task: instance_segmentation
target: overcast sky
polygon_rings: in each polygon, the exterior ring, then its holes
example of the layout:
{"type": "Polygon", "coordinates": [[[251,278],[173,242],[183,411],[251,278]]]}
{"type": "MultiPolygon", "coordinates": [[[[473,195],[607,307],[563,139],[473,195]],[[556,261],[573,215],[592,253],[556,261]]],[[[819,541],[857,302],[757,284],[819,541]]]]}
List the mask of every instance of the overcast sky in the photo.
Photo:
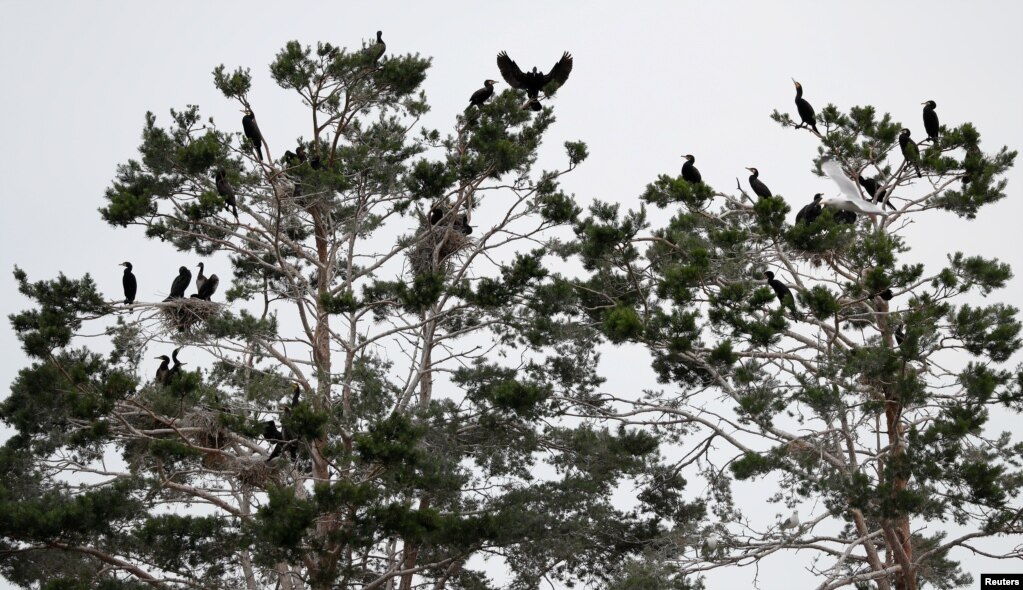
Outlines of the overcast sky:
{"type": "MultiPolygon", "coordinates": [[[[303,106],[270,80],[266,66],[288,39],[314,45],[317,40],[352,47],[383,29],[389,53],[417,52],[434,60],[424,87],[433,110],[423,122],[444,132],[485,78],[501,79],[493,58],[505,49],[521,66],[548,69],[565,49],[576,57],[571,78],[554,101],[557,120],[542,151],[561,162],[562,142],[579,138],[589,144],[591,156],[563,185],[584,203],[596,197],[636,208],[643,187],[661,173],[677,174],[683,153],[695,154],[705,182],[730,191],[747,166],[757,166],[768,185],[797,208],[816,192],[833,188],[808,172],[817,145],[809,133],[780,128],[767,117],[773,109],[794,112],[792,76],[803,83],[806,98],[819,110],[830,101],[843,108],[871,103],[923,136],[920,102],[935,99],[943,125],[972,121],[982,133],[984,149],[1023,147],[1023,80],[1020,75],[1022,2],[749,2],[340,2],[14,2],[3,0],[0,21],[0,188],[3,200],[0,299],[4,317],[26,306],[9,274],[16,263],[37,281],[63,272],[76,278],[88,271],[112,297],[120,290],[121,260],[134,260],[141,292],[166,291],[179,261],[169,245],[146,241],[139,230],[114,230],[102,222],[97,211],[117,165],[136,155],[145,112],[152,109],[165,124],[168,109],[196,103],[224,129],[239,126],[238,107],[214,90],[210,72],[217,64],[252,67],[255,82],[250,95],[266,137],[309,135],[303,106]]],[[[939,264],[950,250],[1001,258],[1023,273],[1023,241],[1019,227],[1023,173],[1018,167],[1009,176],[1009,199],[983,210],[973,223],[936,211],[919,216],[910,233],[915,258],[939,264]]],[[[7,384],[26,362],[11,331],[0,329],[0,382],[7,384]]],[[[987,565],[967,558],[967,572],[1023,570],[1020,564],[987,565]]],[[[710,588],[751,581],[751,569],[711,580],[710,588]]],[[[777,587],[764,572],[793,571],[782,558],[760,572],[761,588],[777,587]]],[[[1023,283],[1018,277],[998,298],[1020,305],[1023,283]]],[[[610,388],[628,384],[613,363],[605,363],[610,388]]]]}

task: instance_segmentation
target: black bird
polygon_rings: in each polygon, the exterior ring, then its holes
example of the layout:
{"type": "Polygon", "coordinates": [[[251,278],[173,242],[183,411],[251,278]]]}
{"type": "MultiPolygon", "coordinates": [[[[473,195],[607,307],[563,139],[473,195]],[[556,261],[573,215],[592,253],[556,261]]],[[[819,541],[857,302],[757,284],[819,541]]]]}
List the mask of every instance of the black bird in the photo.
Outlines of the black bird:
{"type": "Polygon", "coordinates": [[[796,224],[802,223],[807,224],[812,223],[822,213],[822,207],[820,203],[824,194],[821,193],[815,194],[811,203],[806,205],[800,209],[796,216],[795,220],[796,224]]]}
{"type": "Polygon", "coordinates": [[[919,166],[919,150],[917,145],[912,140],[910,136],[912,132],[907,128],[903,128],[900,133],[899,138],[899,142],[902,153],[906,161],[910,162],[914,166],[918,178],[921,177],[919,166]]]}
{"type": "Polygon", "coordinates": [[[123,275],[122,282],[125,297],[124,304],[130,304],[134,303],[137,291],[137,282],[135,277],[132,272],[132,264],[126,261],[120,264],[125,267],[123,275]]]}
{"type": "Polygon", "coordinates": [[[815,116],[815,112],[812,106],[802,97],[803,91],[801,84],[793,79],[796,90],[795,102],[797,110],[802,122],[796,128],[808,127],[812,128],[813,132],[819,136],[820,134],[816,127],[815,116]]]}
{"type": "Polygon", "coordinates": [[[204,281],[203,285],[199,288],[197,293],[190,297],[206,301],[210,301],[212,296],[216,291],[219,284],[219,278],[216,274],[212,274],[204,281]]]}
{"type": "Polygon", "coordinates": [[[895,211],[895,206],[891,204],[887,197],[887,189],[881,188],[880,184],[877,179],[859,175],[857,179],[859,183],[875,203],[883,203],[885,207],[895,211]]]}
{"type": "Polygon", "coordinates": [[[877,293],[872,294],[872,297],[879,297],[885,301],[890,301],[894,296],[894,295],[890,287],[889,287],[877,293]]]}
{"type": "Polygon", "coordinates": [[[201,291],[202,288],[207,279],[203,273],[204,271],[204,263],[200,262],[198,265],[199,270],[195,280],[195,284],[197,291],[201,291]]]}
{"type": "Polygon", "coordinates": [[[161,364],[157,370],[156,375],[156,381],[164,385],[170,384],[170,374],[169,365],[171,360],[167,355],[162,355],[154,358],[163,360],[161,364]]]}
{"type": "Polygon", "coordinates": [[[375,43],[366,48],[366,54],[372,56],[375,63],[379,61],[386,51],[386,44],[382,38],[382,31],[377,31],[375,43]]]}
{"type": "Polygon", "coordinates": [[[302,144],[296,147],[295,155],[300,163],[304,163],[307,158],[306,149],[302,144]]]}
{"type": "Polygon", "coordinates": [[[894,337],[896,341],[897,345],[901,347],[904,341],[905,341],[906,335],[904,330],[904,326],[900,324],[894,332],[894,337]]]}
{"type": "Polygon", "coordinates": [[[293,392],[290,405],[284,408],[282,418],[282,423],[281,430],[276,429],[276,425],[272,420],[264,422],[264,436],[269,440],[272,435],[277,441],[270,455],[266,461],[269,462],[278,456],[287,448],[290,457],[294,460],[296,459],[296,449],[294,445],[294,437],[285,424],[284,418],[289,415],[294,407],[298,404],[301,390],[298,384],[292,384],[293,392]]]}
{"type": "Polygon", "coordinates": [[[936,106],[935,101],[931,100],[923,103],[924,107],[923,112],[923,120],[925,129],[929,139],[935,142],[938,140],[939,132],[939,120],[935,110],[936,106]]]}
{"type": "Polygon", "coordinates": [[[460,214],[456,219],[452,227],[458,232],[466,236],[471,235],[473,230],[472,226],[469,223],[466,214],[460,214]]]}
{"type": "Polygon", "coordinates": [[[694,166],[695,158],[693,155],[688,154],[683,156],[686,160],[682,167],[681,172],[683,179],[689,183],[694,184],[702,182],[702,177],[698,169],[694,166]]]}
{"type": "Polygon", "coordinates": [[[486,101],[494,94],[494,84],[498,83],[497,81],[488,79],[484,83],[484,87],[479,89],[472,94],[470,98],[470,105],[465,109],[467,113],[473,105],[480,109],[486,101]]]}
{"type": "Polygon", "coordinates": [[[169,384],[176,375],[180,373],[181,367],[188,363],[183,363],[179,361],[177,355],[181,347],[178,347],[172,351],[173,364],[168,371],[165,384],[169,384]]]}
{"type": "Polygon", "coordinates": [[[788,287],[774,278],[774,273],[770,271],[766,271],[762,274],[767,278],[769,284],[774,291],[781,305],[789,309],[795,318],[798,314],[794,297],[788,287]]]}
{"type": "Polygon", "coordinates": [[[188,268],[182,265],[179,269],[179,273],[173,282],[169,296],[163,301],[166,302],[178,298],[185,298],[185,292],[191,282],[192,275],[188,268]]]}
{"type": "Polygon", "coordinates": [[[263,139],[254,115],[253,111],[247,108],[243,117],[242,122],[244,134],[249,140],[252,146],[256,151],[259,161],[263,161],[262,150],[263,139]]]}
{"type": "Polygon", "coordinates": [[[238,219],[237,204],[234,188],[228,180],[224,169],[218,169],[215,175],[215,181],[218,195],[225,199],[225,210],[230,209],[237,222],[238,219]]]}
{"type": "Polygon", "coordinates": [[[857,218],[857,214],[853,211],[845,210],[838,210],[833,213],[833,218],[837,223],[848,224],[854,224],[857,218]]]}
{"type": "Polygon", "coordinates": [[[547,74],[540,73],[535,66],[531,72],[524,73],[510,57],[503,51],[497,55],[497,64],[505,81],[513,88],[525,90],[529,99],[526,106],[535,110],[540,110],[539,94],[542,90],[548,96],[567,81],[573,67],[573,59],[569,52],[564,52],[562,57],[547,74]]]}
{"type": "Polygon", "coordinates": [[[444,215],[444,211],[439,207],[435,207],[430,210],[429,215],[429,222],[431,226],[435,225],[442,219],[444,215]]]}
{"type": "Polygon", "coordinates": [[[769,188],[758,178],[759,174],[758,169],[751,167],[747,168],[747,170],[751,172],[749,179],[749,183],[755,194],[761,197],[771,197],[772,194],[769,188]]]}

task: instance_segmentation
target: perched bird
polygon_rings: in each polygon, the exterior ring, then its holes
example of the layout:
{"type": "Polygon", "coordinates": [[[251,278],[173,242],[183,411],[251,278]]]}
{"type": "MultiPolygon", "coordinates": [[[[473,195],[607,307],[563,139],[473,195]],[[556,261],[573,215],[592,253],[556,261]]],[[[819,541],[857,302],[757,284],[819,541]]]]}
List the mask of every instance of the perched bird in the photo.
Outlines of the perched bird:
{"type": "Polygon", "coordinates": [[[720,540],[720,536],[716,533],[712,533],[707,536],[705,541],[708,549],[711,551],[717,550],[716,549],[720,540]]]}
{"type": "Polygon", "coordinates": [[[514,61],[510,59],[507,53],[503,51],[497,55],[497,64],[505,81],[513,88],[525,90],[529,99],[525,105],[534,110],[540,110],[539,94],[542,90],[548,96],[567,81],[573,66],[573,59],[569,52],[564,52],[562,57],[547,74],[541,74],[534,66],[531,72],[523,73],[514,61]]]}
{"type": "Polygon", "coordinates": [[[431,226],[435,225],[442,219],[444,215],[444,211],[439,207],[435,207],[430,210],[429,215],[429,222],[431,226]]]}
{"type": "Polygon", "coordinates": [[[218,195],[225,199],[225,204],[224,209],[230,209],[237,222],[238,218],[237,203],[234,189],[226,177],[226,172],[223,168],[216,170],[215,177],[215,182],[218,195]]]}
{"type": "Polygon", "coordinates": [[[133,265],[129,262],[126,261],[120,264],[120,265],[125,267],[122,280],[123,289],[125,298],[124,303],[126,304],[130,304],[134,303],[137,291],[137,283],[136,278],[132,272],[133,265]]]}
{"type": "Polygon", "coordinates": [[[494,84],[498,83],[497,81],[488,79],[484,83],[484,87],[477,90],[470,96],[470,104],[465,110],[467,113],[473,105],[480,109],[484,104],[494,93],[494,84]]]}
{"type": "Polygon", "coordinates": [[[306,148],[302,145],[296,146],[295,155],[300,163],[304,163],[307,159],[306,148]]]}
{"type": "Polygon", "coordinates": [[[905,340],[906,336],[904,326],[900,324],[894,332],[894,337],[896,341],[897,345],[901,347],[905,340]]]}
{"type": "Polygon", "coordinates": [[[198,265],[199,270],[196,276],[195,284],[197,291],[201,291],[202,288],[207,279],[203,273],[204,271],[204,263],[200,262],[198,265]]]}
{"type": "Polygon", "coordinates": [[[766,270],[763,274],[767,279],[769,284],[774,291],[778,299],[782,306],[789,309],[794,317],[798,315],[794,297],[788,287],[775,278],[773,272],[766,270]]]}
{"type": "Polygon", "coordinates": [[[472,226],[468,223],[467,214],[460,214],[456,219],[452,227],[458,232],[466,236],[471,235],[473,230],[472,226]]]}
{"type": "Polygon", "coordinates": [[[877,203],[881,203],[890,210],[895,210],[895,206],[887,199],[887,189],[881,187],[877,179],[864,176],[862,174],[857,177],[859,183],[871,198],[872,202],[877,203]]]}
{"type": "Polygon", "coordinates": [[[910,138],[911,132],[908,128],[903,128],[899,135],[899,142],[902,153],[906,161],[910,163],[914,166],[918,178],[921,177],[919,166],[919,149],[915,142],[910,138]]]}
{"type": "Polygon", "coordinates": [[[203,285],[199,288],[197,293],[190,297],[206,301],[210,301],[212,296],[216,291],[219,284],[219,278],[216,274],[212,274],[204,281],[203,285]]]}
{"type": "Polygon", "coordinates": [[[179,267],[179,273],[173,282],[169,296],[163,301],[166,302],[175,299],[185,297],[185,293],[191,281],[192,276],[190,271],[184,266],[179,267]]]}
{"type": "Polygon", "coordinates": [[[172,354],[173,364],[168,371],[165,384],[169,384],[176,375],[180,373],[181,367],[188,363],[183,363],[179,361],[177,356],[179,351],[180,351],[181,347],[178,347],[173,350],[172,354]]]}
{"type": "Polygon", "coordinates": [[[837,223],[844,224],[854,224],[857,218],[857,214],[853,211],[839,209],[833,213],[833,218],[837,223]]]}
{"type": "Polygon", "coordinates": [[[698,169],[694,166],[695,158],[693,155],[688,154],[683,156],[686,160],[682,167],[681,172],[683,179],[689,183],[694,184],[702,182],[702,177],[698,169]]]}
{"type": "Polygon", "coordinates": [[[161,364],[158,368],[156,374],[156,381],[164,385],[170,384],[170,372],[169,367],[171,359],[167,355],[162,355],[154,358],[162,360],[161,364]]]}
{"type": "Polygon", "coordinates": [[[890,287],[876,293],[872,294],[872,297],[879,297],[885,301],[890,301],[894,296],[893,292],[890,287]]]}
{"type": "Polygon", "coordinates": [[[386,44],[382,38],[382,31],[377,31],[375,43],[369,46],[366,50],[368,55],[373,57],[374,62],[378,62],[384,54],[386,50],[386,44]]]}
{"type": "Polygon", "coordinates": [[[259,161],[263,161],[262,150],[263,139],[254,115],[253,110],[246,108],[243,117],[242,122],[244,134],[249,140],[252,146],[256,151],[259,161]]]}
{"type": "Polygon", "coordinates": [[[856,185],[843,171],[839,163],[833,157],[825,156],[821,163],[821,170],[834,181],[842,193],[842,197],[829,197],[823,200],[821,204],[840,210],[854,213],[888,215],[885,211],[872,202],[862,199],[856,185]]]}
{"type": "Polygon", "coordinates": [[[801,84],[793,79],[796,91],[795,104],[796,104],[798,113],[801,119],[801,124],[796,128],[809,127],[819,136],[821,136],[816,126],[815,117],[815,112],[812,106],[802,97],[803,91],[801,84]]]}
{"type": "Polygon", "coordinates": [[[811,203],[803,206],[797,214],[795,220],[796,224],[802,223],[807,224],[812,223],[821,214],[822,210],[821,202],[822,198],[822,193],[815,194],[811,203]]]}
{"type": "Polygon", "coordinates": [[[782,522],[780,526],[781,530],[785,530],[791,528],[798,528],[800,525],[800,520],[797,511],[794,511],[786,520],[782,522]]]}
{"type": "Polygon", "coordinates": [[[748,167],[747,170],[751,172],[749,179],[749,183],[755,194],[761,197],[771,197],[772,194],[769,188],[758,178],[759,174],[758,170],[752,167],[748,167]]]}
{"type": "Polygon", "coordinates": [[[270,455],[266,461],[268,462],[279,456],[286,448],[292,460],[296,460],[296,450],[293,443],[295,437],[288,429],[284,422],[284,416],[290,415],[292,409],[298,404],[301,390],[297,383],[292,385],[292,396],[290,405],[285,407],[283,411],[281,431],[278,431],[274,422],[270,421],[264,422],[264,437],[268,434],[274,436],[277,441],[270,455]]]}
{"type": "Polygon", "coordinates": [[[938,140],[939,132],[939,120],[935,110],[937,104],[932,99],[923,103],[924,107],[923,112],[923,120],[925,129],[929,140],[935,142],[938,140]]]}

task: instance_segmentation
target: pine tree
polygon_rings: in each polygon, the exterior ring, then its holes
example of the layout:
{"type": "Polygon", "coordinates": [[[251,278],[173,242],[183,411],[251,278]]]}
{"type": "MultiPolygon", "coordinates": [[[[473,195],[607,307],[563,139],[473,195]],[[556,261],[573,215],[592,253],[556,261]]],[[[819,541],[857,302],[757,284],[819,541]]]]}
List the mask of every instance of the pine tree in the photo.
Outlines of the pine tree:
{"type": "Polygon", "coordinates": [[[594,330],[578,315],[571,283],[546,268],[558,228],[574,223],[580,211],[558,180],[586,158],[584,143],[566,143],[568,165],[556,171],[533,170],[541,141],[554,120],[551,108],[533,114],[510,89],[458,117],[453,133],[445,136],[418,123],[429,107],[420,88],[430,64],[426,58],[289,42],[269,67],[273,80],[309,110],[309,128],[282,130],[248,69],[215,68],[212,78],[226,99],[248,113],[246,135],[239,120],[220,126],[193,106],[173,111],[164,126],[148,112],[138,158],[119,166],[100,213],[114,228],[138,228],[182,253],[165,257],[168,284],[178,266],[208,255],[207,272],[229,260],[232,273],[220,271],[220,290],[209,302],[188,297],[160,303],[159,286],[143,285],[133,307],[101,295],[90,276],[31,282],[22,269],[15,276],[35,307],[10,319],[33,364],[20,371],[0,414],[17,432],[0,454],[0,573],[17,583],[55,588],[490,588],[473,556],[501,555],[514,588],[535,587],[541,579],[605,580],[617,575],[625,557],[703,513],[681,499],[684,479],[666,476],[653,434],[577,418],[583,408],[599,407],[594,330]],[[626,511],[611,504],[612,490],[623,484],[645,491],[644,510],[626,511]],[[152,357],[173,350],[186,365],[157,382],[152,357]],[[99,354],[79,337],[106,325],[111,353],[99,354]]]}
{"type": "MultiPolygon", "coordinates": [[[[788,224],[810,197],[756,197],[739,188],[734,194],[665,174],[649,185],[640,199],[673,214],[665,225],[653,228],[645,208],[621,214],[617,205],[597,203],[577,226],[577,253],[591,274],[582,289],[582,308],[610,341],[640,343],[651,353],[653,371],[668,390],[620,401],[619,414],[627,424],[654,424],[658,432],[676,432],[701,450],[685,457],[705,478],[713,520],[705,525],[704,539],[716,534],[713,552],[704,544],[673,551],[678,539],[667,537],[639,570],[686,576],[729,565],[749,565],[791,551],[815,555],[812,567],[824,588],[850,587],[906,590],[960,587],[971,579],[949,552],[978,545],[1001,558],[1020,558],[1018,536],[1008,549],[984,540],[1023,533],[1020,521],[1023,445],[1009,434],[990,431],[990,414],[1023,410],[1023,369],[1004,366],[1021,345],[1016,307],[990,300],[1011,277],[1009,265],[956,250],[943,268],[933,270],[913,261],[906,233],[911,220],[920,228],[942,213],[972,220],[982,207],[1006,197],[1004,175],[1014,162],[1016,151],[982,152],[979,132],[968,122],[951,128],[936,141],[920,145],[918,162],[905,162],[898,141],[900,126],[871,107],[853,107],[846,113],[829,104],[817,118],[823,133],[813,167],[819,175],[822,156],[836,157],[849,179],[878,177],[877,194],[895,206],[889,215],[860,216],[856,223],[842,223],[828,206],[811,223],[788,224]],[[763,502],[784,503],[775,522],[765,519],[763,506],[745,512],[732,495],[736,485],[752,485],[763,502]],[[794,294],[800,314],[781,304],[763,278],[769,270],[794,294]]],[[[790,114],[773,113],[783,127],[795,127],[790,114]]]]}

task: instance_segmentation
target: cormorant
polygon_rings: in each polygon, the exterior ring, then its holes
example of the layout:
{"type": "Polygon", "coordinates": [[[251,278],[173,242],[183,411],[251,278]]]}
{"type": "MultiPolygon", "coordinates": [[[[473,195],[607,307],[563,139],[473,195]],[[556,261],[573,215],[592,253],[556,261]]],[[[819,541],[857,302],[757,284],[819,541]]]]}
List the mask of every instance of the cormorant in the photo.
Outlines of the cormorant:
{"type": "Polygon", "coordinates": [[[162,360],[161,364],[157,370],[156,375],[156,381],[164,385],[169,384],[171,375],[170,373],[169,366],[171,359],[165,355],[161,355],[153,358],[162,360]]]}
{"type": "Polygon", "coordinates": [[[125,261],[119,265],[126,267],[123,274],[122,283],[125,297],[124,304],[130,304],[134,303],[137,291],[137,282],[135,277],[132,272],[132,263],[125,261]]]}
{"type": "Polygon", "coordinates": [[[748,167],[747,170],[751,172],[749,179],[749,183],[755,194],[761,197],[771,197],[772,194],[769,188],[758,178],[759,174],[758,170],[753,167],[748,167]]]}
{"type": "Polygon", "coordinates": [[[203,286],[207,279],[203,273],[204,271],[204,263],[200,262],[198,265],[199,270],[196,276],[195,285],[197,291],[201,291],[203,286]]]}
{"type": "Polygon", "coordinates": [[[899,142],[902,153],[906,161],[910,162],[914,166],[918,178],[921,177],[919,166],[919,150],[917,145],[910,139],[911,131],[907,128],[903,128],[899,135],[899,142]]]}
{"type": "Polygon", "coordinates": [[[304,163],[307,158],[306,149],[302,144],[296,147],[295,155],[299,161],[299,162],[304,163]]]}
{"type": "Polygon", "coordinates": [[[698,169],[694,166],[695,158],[693,155],[688,154],[683,156],[686,160],[682,167],[681,172],[683,179],[689,183],[694,184],[702,182],[702,177],[698,169]]]}
{"type": "Polygon", "coordinates": [[[292,409],[298,404],[301,390],[297,383],[292,385],[293,392],[290,405],[284,408],[282,418],[282,423],[281,430],[277,430],[276,425],[272,420],[264,422],[264,436],[269,440],[271,435],[275,437],[277,441],[270,455],[266,461],[269,462],[278,456],[287,448],[289,454],[293,462],[296,458],[296,449],[294,445],[294,437],[289,431],[285,423],[284,417],[290,415],[292,409]]]}
{"type": "Polygon", "coordinates": [[[470,103],[468,107],[466,107],[466,113],[474,104],[477,108],[481,108],[486,101],[494,94],[494,84],[498,83],[497,81],[488,79],[484,83],[484,87],[474,92],[470,98],[470,103]]]}
{"type": "Polygon", "coordinates": [[[801,84],[793,79],[796,90],[795,102],[797,110],[802,122],[797,128],[808,127],[812,128],[813,132],[820,137],[820,134],[816,127],[815,116],[815,112],[812,106],[802,97],[803,91],[801,84]]]}
{"type": "Polygon", "coordinates": [[[173,350],[172,355],[173,360],[173,364],[168,371],[165,384],[169,384],[176,375],[180,373],[181,367],[188,363],[183,363],[179,361],[177,355],[181,348],[182,347],[178,347],[173,350]]]}
{"type": "Polygon", "coordinates": [[[192,276],[190,271],[184,266],[179,267],[179,273],[173,282],[169,296],[163,301],[166,302],[178,298],[185,298],[185,293],[191,281],[192,276]]]}
{"type": "Polygon", "coordinates": [[[225,199],[225,204],[224,209],[230,209],[237,222],[238,218],[237,203],[233,186],[229,182],[226,176],[226,172],[223,168],[216,170],[215,177],[215,182],[218,195],[225,199]]]}
{"type": "Polygon", "coordinates": [[[384,54],[386,50],[386,44],[382,38],[382,31],[377,31],[375,43],[367,47],[365,51],[369,55],[373,57],[374,63],[378,62],[384,54]]]}
{"type": "Polygon", "coordinates": [[[895,210],[895,206],[887,199],[887,189],[882,188],[878,180],[874,178],[866,177],[861,174],[857,177],[859,183],[871,198],[872,202],[877,203],[881,203],[890,210],[895,210]]]}
{"type": "Polygon", "coordinates": [[[453,228],[458,232],[466,236],[471,235],[473,230],[472,226],[470,226],[467,218],[467,214],[462,213],[458,216],[453,224],[453,228]]]}
{"type": "Polygon", "coordinates": [[[897,345],[901,347],[906,337],[905,331],[904,330],[904,326],[900,324],[894,332],[894,337],[896,341],[897,345]]]}
{"type": "Polygon", "coordinates": [[[769,284],[774,291],[781,305],[789,309],[794,317],[798,314],[795,304],[795,299],[788,287],[774,278],[774,273],[770,271],[766,271],[762,274],[767,278],[769,284]]]}
{"type": "Polygon", "coordinates": [[[857,218],[857,214],[853,211],[838,209],[833,215],[833,219],[838,223],[847,224],[854,224],[857,218]]]}
{"type": "Polygon", "coordinates": [[[435,225],[442,219],[444,215],[444,211],[439,207],[435,207],[430,210],[429,215],[429,222],[431,226],[435,225]]]}
{"type": "Polygon", "coordinates": [[[507,53],[503,51],[497,55],[497,64],[505,81],[513,88],[525,90],[529,99],[525,105],[534,110],[540,110],[539,93],[544,90],[545,95],[549,95],[566,82],[572,70],[573,64],[573,59],[569,52],[564,52],[562,57],[547,74],[541,74],[534,66],[531,72],[523,73],[514,61],[510,59],[507,53]]]}
{"type": "Polygon", "coordinates": [[[808,224],[813,222],[822,212],[821,202],[822,198],[822,193],[815,194],[811,203],[804,206],[797,214],[795,220],[796,224],[803,223],[808,224]]]}
{"type": "Polygon", "coordinates": [[[254,115],[253,111],[247,108],[243,117],[242,122],[244,134],[249,140],[252,146],[256,151],[259,161],[263,161],[262,150],[263,139],[254,115]]]}
{"type": "Polygon", "coordinates": [[[922,103],[924,106],[923,113],[923,120],[925,129],[929,140],[937,142],[939,134],[939,120],[935,111],[936,105],[935,101],[931,100],[922,103]]]}
{"type": "Polygon", "coordinates": [[[210,301],[212,296],[216,291],[219,284],[219,277],[215,274],[211,274],[203,283],[202,287],[199,288],[197,293],[192,295],[191,297],[206,301],[210,301]]]}
{"type": "Polygon", "coordinates": [[[879,297],[885,301],[889,301],[893,299],[894,295],[890,287],[889,287],[877,293],[872,294],[872,297],[879,297]]]}

